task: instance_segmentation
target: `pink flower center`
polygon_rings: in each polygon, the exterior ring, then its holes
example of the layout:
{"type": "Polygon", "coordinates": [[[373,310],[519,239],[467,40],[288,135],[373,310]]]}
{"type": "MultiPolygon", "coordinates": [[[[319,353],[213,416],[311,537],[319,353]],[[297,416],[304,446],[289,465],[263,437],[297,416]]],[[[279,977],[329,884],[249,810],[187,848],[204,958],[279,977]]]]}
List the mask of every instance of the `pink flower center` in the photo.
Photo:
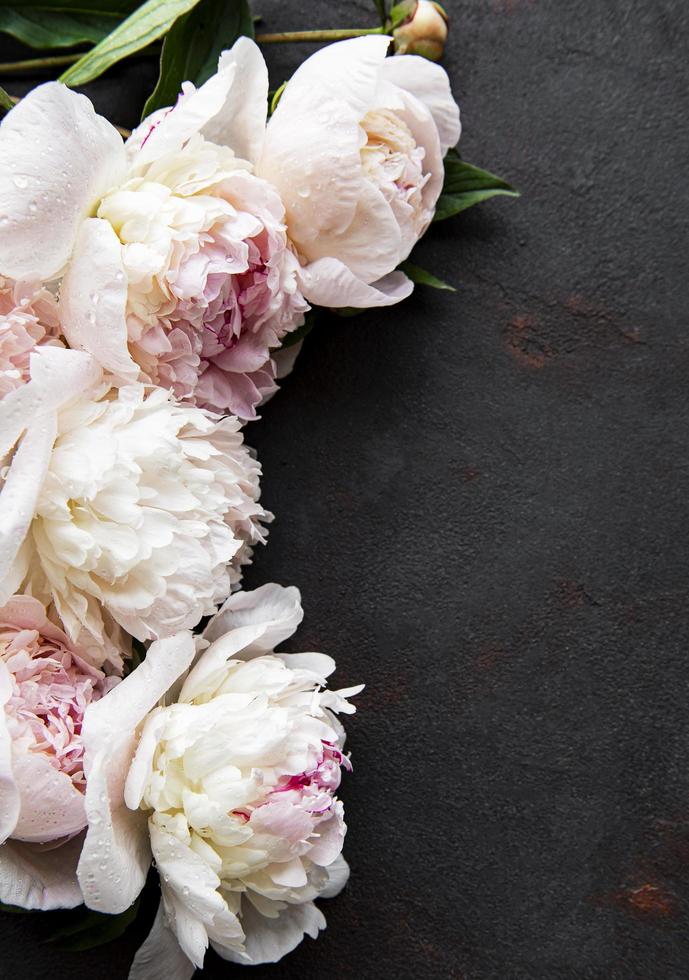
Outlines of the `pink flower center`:
{"type": "Polygon", "coordinates": [[[84,792],[82,726],[87,706],[102,696],[113,685],[101,672],[91,667],[63,645],[47,640],[35,630],[5,630],[0,633],[0,655],[12,677],[14,690],[5,708],[13,738],[32,738],[31,750],[45,753],[53,766],[70,776],[75,787],[84,792]]]}

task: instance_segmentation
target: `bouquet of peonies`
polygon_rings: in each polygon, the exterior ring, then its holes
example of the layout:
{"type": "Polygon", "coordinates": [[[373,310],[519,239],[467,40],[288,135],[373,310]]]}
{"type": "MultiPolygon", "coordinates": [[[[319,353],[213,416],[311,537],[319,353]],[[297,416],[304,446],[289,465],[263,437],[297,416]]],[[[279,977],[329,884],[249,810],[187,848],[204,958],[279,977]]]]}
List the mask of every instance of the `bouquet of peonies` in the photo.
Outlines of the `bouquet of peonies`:
{"type": "Polygon", "coordinates": [[[448,25],[441,7],[423,0],[379,8],[381,27],[316,35],[358,35],[320,49],[274,94],[245,3],[149,1],[133,11],[125,2],[114,24],[66,0],[34,37],[19,15],[2,26],[26,43],[93,44],[84,54],[51,59],[72,62],[60,80],[40,85],[19,101],[0,90],[6,113],[0,131],[0,903],[31,910],[89,909],[127,928],[153,863],[160,880],[160,903],[150,935],[133,962],[130,978],[190,978],[210,944],[222,958],[242,964],[275,961],[326,924],[313,900],[337,895],[349,876],[341,851],[346,828],[338,792],[342,768],[350,769],[339,715],[355,711],[348,701],[362,686],[331,692],[326,683],[336,664],[324,654],[275,652],[302,620],[299,591],[272,584],[241,591],[242,572],[273,517],[260,504],[260,465],[244,441],[243,426],[274,393],[321,309],[343,314],[399,302],[419,283],[447,287],[406,260],[431,223],[493,195],[515,193],[504,181],[465,163],[454,150],[460,135],[459,113],[445,71],[429,59],[441,55],[448,25]],[[85,84],[122,58],[162,40],[160,79],[139,126],[125,137],[70,86],[85,84]],[[204,28],[204,58],[190,41],[204,28]]]}

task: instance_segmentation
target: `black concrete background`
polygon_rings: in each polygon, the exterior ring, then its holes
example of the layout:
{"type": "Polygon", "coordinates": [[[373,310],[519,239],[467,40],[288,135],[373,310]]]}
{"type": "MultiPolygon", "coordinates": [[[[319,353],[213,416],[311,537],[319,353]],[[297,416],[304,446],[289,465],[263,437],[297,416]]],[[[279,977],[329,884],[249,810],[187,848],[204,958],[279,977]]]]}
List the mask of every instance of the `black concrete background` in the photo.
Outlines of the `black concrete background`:
{"type": "MultiPolygon", "coordinates": [[[[401,308],[331,323],[309,338],[294,373],[248,434],[264,465],[264,501],[278,515],[268,544],[246,578],[249,587],[271,579],[301,587],[307,616],[295,647],[324,650],[337,657],[341,684],[365,680],[368,686],[349,725],[356,773],[344,782],[352,879],[343,896],[325,905],[329,930],[275,967],[254,968],[250,976],[316,980],[386,976],[464,980],[672,980],[689,976],[689,548],[689,424],[686,250],[689,92],[685,70],[689,12],[682,0],[450,0],[453,31],[446,64],[464,113],[463,155],[515,181],[523,199],[494,201],[430,231],[416,260],[457,285],[457,295],[421,290],[401,308]]],[[[4,977],[123,978],[146,923],[118,942],[90,953],[66,954],[38,944],[38,917],[1,917],[0,974],[4,977]]],[[[374,23],[366,3],[257,2],[268,30],[374,23]]],[[[89,86],[99,109],[124,126],[134,123],[152,79],[152,65],[140,61],[89,86]]],[[[274,83],[280,83],[311,48],[266,49],[274,83]]],[[[209,956],[206,974],[218,978],[242,972],[209,956]]],[[[16,94],[23,85],[2,80],[16,94]]]]}

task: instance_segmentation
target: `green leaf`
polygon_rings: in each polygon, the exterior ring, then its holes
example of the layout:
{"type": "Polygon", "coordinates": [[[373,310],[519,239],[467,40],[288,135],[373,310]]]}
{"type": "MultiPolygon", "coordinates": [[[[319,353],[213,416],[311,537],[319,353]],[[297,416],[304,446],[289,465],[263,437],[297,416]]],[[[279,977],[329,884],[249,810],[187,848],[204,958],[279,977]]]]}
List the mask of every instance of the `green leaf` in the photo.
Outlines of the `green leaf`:
{"type": "Polygon", "coordinates": [[[145,105],[142,118],[159,108],[175,104],[183,81],[191,81],[197,86],[203,83],[216,71],[219,55],[225,49],[230,47],[240,35],[254,38],[254,27],[248,0],[200,0],[192,10],[177,19],[165,38],[161,55],[159,80],[154,91],[145,105]]]}
{"type": "Polygon", "coordinates": [[[288,83],[285,81],[273,92],[269,94],[269,115],[271,115],[275,112],[283,93],[288,83]]]}
{"type": "Polygon", "coordinates": [[[30,914],[40,910],[33,910],[27,909],[17,906],[7,904],[3,903],[0,903],[0,912],[4,913],[15,914],[30,914]]]}
{"type": "Polygon", "coordinates": [[[438,278],[431,273],[405,260],[398,268],[402,271],[416,284],[428,286],[436,289],[456,292],[456,288],[438,278]]]}
{"type": "Polygon", "coordinates": [[[392,31],[410,19],[416,10],[417,0],[402,0],[391,8],[389,18],[389,30],[392,31]]]}
{"type": "Polygon", "coordinates": [[[519,192],[503,179],[489,172],[465,162],[454,150],[450,150],[444,159],[445,177],[442,192],[436,207],[434,221],[444,220],[483,201],[499,195],[519,197],[519,192]]]}
{"type": "Polygon", "coordinates": [[[137,6],[138,0],[60,0],[31,0],[27,3],[17,2],[10,3],[0,0],[0,33],[6,33],[34,48],[49,49],[62,48],[85,43],[96,44],[116,27],[119,22],[137,6]]]}
{"type": "Polygon", "coordinates": [[[14,102],[11,96],[0,86],[0,111],[6,112],[13,108],[14,102]]]}
{"type": "Polygon", "coordinates": [[[62,74],[60,81],[71,86],[83,85],[99,76],[114,64],[146,47],[167,33],[177,19],[195,6],[200,0],[148,0],[120,24],[105,38],[62,74]]]}
{"type": "Polygon", "coordinates": [[[55,931],[48,936],[46,941],[55,945],[61,950],[80,951],[103,945],[120,937],[135,919],[139,910],[140,900],[139,897],[130,908],[117,915],[110,915],[93,911],[81,905],[76,911],[69,924],[55,931]]]}

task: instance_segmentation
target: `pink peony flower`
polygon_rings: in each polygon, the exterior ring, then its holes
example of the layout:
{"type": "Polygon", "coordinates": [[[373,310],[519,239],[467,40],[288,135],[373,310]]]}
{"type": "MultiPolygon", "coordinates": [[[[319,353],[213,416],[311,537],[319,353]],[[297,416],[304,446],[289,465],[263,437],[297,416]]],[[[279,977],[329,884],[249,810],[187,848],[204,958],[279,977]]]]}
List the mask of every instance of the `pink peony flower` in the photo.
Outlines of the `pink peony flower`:
{"type": "Polygon", "coordinates": [[[2,774],[7,785],[7,797],[14,800],[15,819],[6,821],[0,840],[11,838],[37,843],[44,843],[74,835],[85,827],[82,725],[87,708],[117,683],[118,678],[108,678],[84,659],[83,652],[76,648],[61,629],[48,620],[44,606],[30,595],[16,595],[0,611],[0,739],[9,750],[6,759],[9,768],[2,774]]]}
{"type": "Polygon", "coordinates": [[[30,909],[49,909],[73,907],[84,901],[77,877],[77,867],[87,822],[82,729],[87,709],[118,683],[118,678],[107,677],[88,662],[82,649],[71,644],[63,630],[48,620],[44,606],[30,595],[15,595],[0,611],[0,902],[30,909]]]}
{"type": "Polygon", "coordinates": [[[19,283],[0,277],[0,398],[29,379],[29,361],[31,352],[41,345],[63,346],[59,336],[59,322],[56,300],[48,289],[25,283],[19,283]]]}

